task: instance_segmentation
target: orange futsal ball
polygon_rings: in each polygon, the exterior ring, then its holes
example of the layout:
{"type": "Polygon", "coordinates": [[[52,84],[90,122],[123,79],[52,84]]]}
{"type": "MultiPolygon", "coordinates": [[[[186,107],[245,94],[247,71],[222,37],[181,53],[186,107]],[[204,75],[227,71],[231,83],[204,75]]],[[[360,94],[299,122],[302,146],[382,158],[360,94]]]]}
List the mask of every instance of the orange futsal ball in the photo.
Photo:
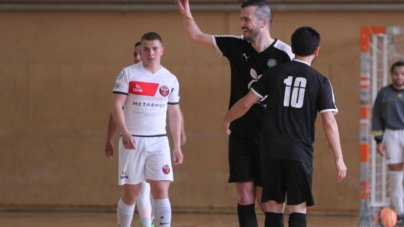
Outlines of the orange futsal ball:
{"type": "Polygon", "coordinates": [[[376,219],[376,222],[379,226],[380,222],[384,227],[393,227],[396,225],[397,221],[397,216],[396,212],[392,209],[388,208],[383,208],[382,210],[378,212],[376,219]]]}

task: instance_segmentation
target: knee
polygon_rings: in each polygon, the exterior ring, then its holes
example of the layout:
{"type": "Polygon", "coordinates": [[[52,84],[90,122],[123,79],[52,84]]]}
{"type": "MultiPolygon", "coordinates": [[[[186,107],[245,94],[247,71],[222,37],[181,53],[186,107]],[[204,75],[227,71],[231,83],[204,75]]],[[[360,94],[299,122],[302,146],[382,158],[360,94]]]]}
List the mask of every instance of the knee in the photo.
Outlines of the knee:
{"type": "Polygon", "coordinates": [[[285,207],[285,203],[277,203],[277,202],[273,200],[269,200],[271,201],[268,201],[266,205],[267,207],[267,211],[277,213],[284,213],[285,207]]]}
{"type": "Polygon", "coordinates": [[[238,193],[238,201],[240,205],[246,205],[250,204],[255,203],[255,195],[254,191],[243,189],[245,188],[239,188],[238,193]]]}
{"type": "Polygon", "coordinates": [[[135,204],[137,196],[134,194],[124,193],[122,197],[122,201],[126,204],[128,205],[132,205],[135,204]]]}
{"type": "Polygon", "coordinates": [[[138,188],[134,187],[126,187],[124,186],[123,194],[122,196],[122,200],[125,204],[130,205],[136,204],[135,203],[139,192],[138,188]]]}
{"type": "Polygon", "coordinates": [[[268,212],[268,204],[264,202],[258,201],[257,201],[260,207],[263,212],[268,212]]]}
{"type": "Polygon", "coordinates": [[[154,199],[161,199],[168,198],[168,194],[169,182],[164,182],[160,183],[155,183],[151,185],[151,189],[152,195],[154,199]]]}
{"type": "Polygon", "coordinates": [[[154,199],[161,199],[166,198],[168,197],[168,193],[161,189],[157,189],[153,191],[152,190],[152,195],[154,199]]]}

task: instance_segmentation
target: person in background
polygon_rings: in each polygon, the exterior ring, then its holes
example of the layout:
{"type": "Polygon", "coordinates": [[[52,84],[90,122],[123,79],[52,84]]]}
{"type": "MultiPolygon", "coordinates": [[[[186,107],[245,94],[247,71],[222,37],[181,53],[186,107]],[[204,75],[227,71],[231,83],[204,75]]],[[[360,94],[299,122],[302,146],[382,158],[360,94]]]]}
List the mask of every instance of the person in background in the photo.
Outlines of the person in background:
{"type": "Polygon", "coordinates": [[[398,216],[397,225],[404,226],[404,195],[403,182],[404,174],[403,170],[404,162],[404,61],[396,61],[391,67],[391,75],[392,83],[382,88],[378,93],[372,111],[372,131],[377,144],[377,150],[379,154],[386,157],[386,163],[388,163],[390,183],[390,193],[391,201],[398,216]]]}

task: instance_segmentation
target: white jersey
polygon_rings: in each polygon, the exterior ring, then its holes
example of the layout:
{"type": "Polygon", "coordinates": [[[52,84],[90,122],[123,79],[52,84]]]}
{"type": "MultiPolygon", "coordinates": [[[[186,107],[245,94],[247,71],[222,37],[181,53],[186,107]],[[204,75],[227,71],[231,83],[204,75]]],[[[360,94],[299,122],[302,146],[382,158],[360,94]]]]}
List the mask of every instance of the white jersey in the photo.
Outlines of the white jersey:
{"type": "Polygon", "coordinates": [[[135,136],[161,136],[166,135],[166,127],[167,105],[170,104],[179,104],[179,84],[177,78],[163,66],[160,70],[153,74],[144,68],[142,62],[140,62],[123,69],[118,76],[112,93],[119,94],[123,94],[128,96],[124,105],[124,111],[125,121],[128,131],[135,136]]]}

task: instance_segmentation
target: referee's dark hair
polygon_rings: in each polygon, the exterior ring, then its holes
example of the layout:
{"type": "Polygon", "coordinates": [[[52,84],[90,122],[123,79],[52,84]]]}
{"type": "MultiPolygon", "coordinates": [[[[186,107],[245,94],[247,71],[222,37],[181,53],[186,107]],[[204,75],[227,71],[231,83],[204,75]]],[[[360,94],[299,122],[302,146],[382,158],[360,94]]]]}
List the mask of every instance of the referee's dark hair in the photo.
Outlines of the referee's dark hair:
{"type": "Polygon", "coordinates": [[[313,54],[316,49],[319,45],[320,41],[320,34],[314,29],[310,27],[306,26],[305,27],[301,27],[296,30],[295,31],[292,35],[291,40],[291,46],[293,50],[295,55],[302,56],[308,56],[313,54]]]}
{"type": "Polygon", "coordinates": [[[273,17],[271,8],[266,0],[247,0],[242,4],[241,8],[243,8],[251,6],[257,6],[255,13],[255,14],[259,20],[260,19],[266,18],[268,20],[268,24],[269,28],[272,22],[273,18],[273,17]]]}
{"type": "Polygon", "coordinates": [[[398,61],[394,63],[391,67],[391,74],[393,74],[395,66],[396,67],[400,67],[404,66],[404,62],[402,61],[398,61]]]}

